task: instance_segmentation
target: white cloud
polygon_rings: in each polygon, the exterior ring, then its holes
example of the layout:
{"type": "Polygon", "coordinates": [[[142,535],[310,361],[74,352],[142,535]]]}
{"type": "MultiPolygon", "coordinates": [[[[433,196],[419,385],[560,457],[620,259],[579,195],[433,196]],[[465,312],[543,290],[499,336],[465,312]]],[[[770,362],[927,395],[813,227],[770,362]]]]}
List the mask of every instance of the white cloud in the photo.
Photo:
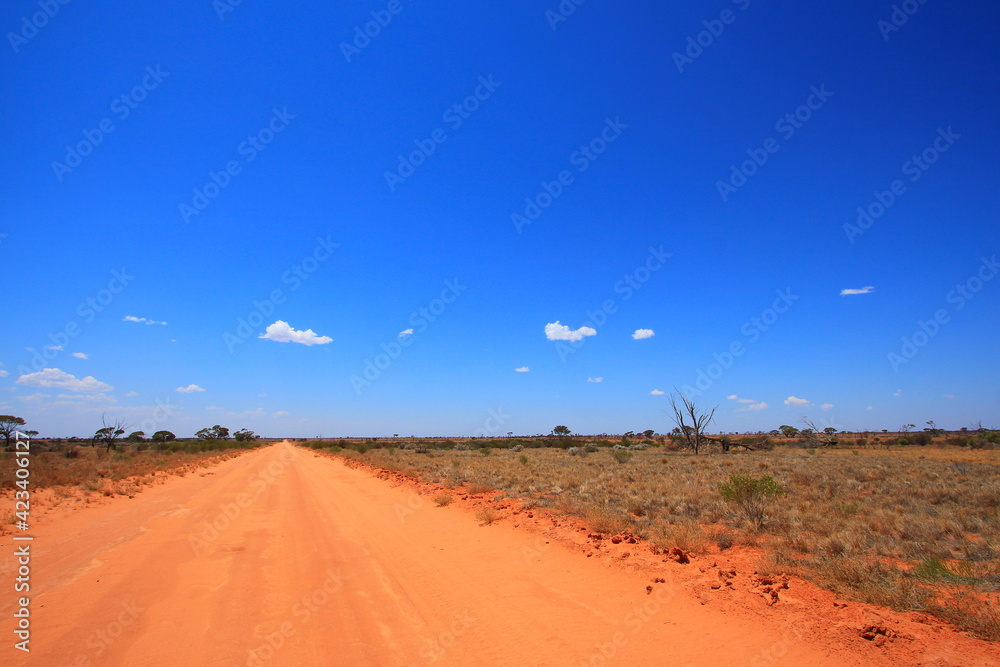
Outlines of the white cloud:
{"type": "Polygon", "coordinates": [[[267,327],[265,333],[261,335],[257,338],[271,340],[277,342],[292,342],[310,346],[317,344],[326,344],[332,342],[332,338],[325,336],[320,336],[310,329],[302,331],[293,329],[287,322],[279,320],[267,327]]]}
{"type": "Polygon", "coordinates": [[[529,372],[530,368],[526,366],[521,366],[523,367],[516,368],[515,371],[520,373],[529,372]]]}
{"type": "Polygon", "coordinates": [[[892,395],[895,397],[897,397],[901,396],[902,392],[902,390],[901,389],[897,389],[892,395]]]}
{"type": "Polygon", "coordinates": [[[728,395],[726,399],[735,401],[744,405],[735,411],[757,411],[766,409],[769,407],[767,403],[762,401],[759,402],[754,399],[741,398],[737,395],[728,395]]]}
{"type": "Polygon", "coordinates": [[[4,370],[0,370],[0,377],[6,377],[8,374],[8,372],[4,370]]]}
{"type": "Polygon", "coordinates": [[[19,400],[26,403],[41,402],[43,398],[48,398],[52,395],[38,392],[27,396],[18,397],[19,400]]]}
{"type": "Polygon", "coordinates": [[[943,398],[948,399],[954,399],[955,397],[955,395],[951,394],[945,394],[944,393],[943,398]]]}
{"type": "Polygon", "coordinates": [[[872,286],[867,286],[863,288],[852,288],[842,289],[840,293],[841,296],[848,295],[854,295],[867,294],[872,292],[875,288],[872,286]]]}
{"type": "Polygon", "coordinates": [[[785,405],[790,407],[793,406],[803,406],[810,405],[810,401],[806,399],[799,398],[794,396],[789,396],[784,402],[785,405]]]}
{"type": "Polygon", "coordinates": [[[865,409],[869,411],[870,411],[874,409],[873,406],[869,406],[865,409]]]}
{"type": "Polygon", "coordinates": [[[829,410],[835,408],[834,404],[829,403],[825,403],[820,407],[824,410],[829,410]]]}
{"type": "Polygon", "coordinates": [[[657,396],[664,395],[665,392],[662,391],[657,389],[655,389],[649,393],[652,395],[657,396]]]}
{"type": "Polygon", "coordinates": [[[195,384],[191,384],[186,387],[178,387],[175,391],[182,393],[204,392],[206,390],[195,384]]]}
{"type": "Polygon", "coordinates": [[[111,391],[115,388],[90,376],[79,379],[73,375],[56,368],[46,368],[41,371],[20,376],[15,383],[27,386],[50,387],[58,388],[81,393],[95,393],[111,391]]]}
{"type": "Polygon", "coordinates": [[[139,317],[128,315],[123,318],[123,321],[126,321],[138,323],[144,323],[148,325],[159,324],[164,325],[168,324],[164,321],[157,321],[145,318],[146,317],[139,317]]]}
{"type": "Polygon", "coordinates": [[[89,357],[90,356],[85,353],[79,352],[76,352],[72,353],[73,358],[74,357],[85,360],[89,358],[89,357]]]}
{"type": "Polygon", "coordinates": [[[287,411],[277,411],[272,414],[272,417],[281,417],[286,416],[290,413],[287,411]]]}
{"type": "Polygon", "coordinates": [[[586,336],[593,336],[597,334],[596,330],[590,327],[583,326],[575,330],[570,330],[568,326],[561,324],[558,320],[554,323],[548,323],[545,327],[545,335],[548,340],[562,340],[574,342],[580,340],[586,336]]]}
{"type": "Polygon", "coordinates": [[[599,383],[603,382],[604,377],[588,377],[587,382],[592,383],[599,383]]]}
{"type": "Polygon", "coordinates": [[[632,334],[632,338],[636,340],[640,340],[650,338],[654,336],[655,332],[651,329],[638,329],[632,334]]]}
{"type": "Polygon", "coordinates": [[[61,346],[57,345],[51,345],[46,347],[47,350],[56,351],[62,351],[63,349],[61,346]]]}
{"type": "Polygon", "coordinates": [[[205,410],[209,410],[214,411],[222,410],[223,408],[214,405],[210,405],[205,407],[205,410]]]}
{"type": "Polygon", "coordinates": [[[126,394],[126,397],[131,397],[139,395],[137,394],[139,393],[135,391],[131,391],[126,394]]]}
{"type": "Polygon", "coordinates": [[[409,328],[399,332],[398,336],[402,337],[403,336],[411,335],[415,332],[413,328],[409,328]]]}

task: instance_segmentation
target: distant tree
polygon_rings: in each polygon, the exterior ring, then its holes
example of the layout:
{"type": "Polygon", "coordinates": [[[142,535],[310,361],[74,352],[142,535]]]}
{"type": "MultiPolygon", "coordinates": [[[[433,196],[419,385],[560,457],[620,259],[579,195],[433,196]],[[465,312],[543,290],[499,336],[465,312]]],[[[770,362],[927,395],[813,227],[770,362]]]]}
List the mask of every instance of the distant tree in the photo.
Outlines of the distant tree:
{"type": "Polygon", "coordinates": [[[563,425],[558,425],[552,430],[552,434],[558,436],[566,436],[571,434],[571,430],[567,426],[563,425]]]}
{"type": "Polygon", "coordinates": [[[171,431],[161,430],[154,433],[151,439],[155,442],[166,442],[175,440],[176,436],[171,431]]]}
{"type": "Polygon", "coordinates": [[[788,437],[792,437],[798,435],[799,429],[793,426],[787,425],[783,425],[778,428],[784,436],[788,437]]]}
{"type": "Polygon", "coordinates": [[[25,419],[11,415],[0,415],[0,434],[4,435],[6,449],[10,449],[11,440],[17,430],[26,424],[25,419]]]}
{"type": "Polygon", "coordinates": [[[215,425],[209,428],[205,428],[195,433],[196,437],[203,440],[207,440],[228,439],[230,433],[228,428],[219,425],[215,425]]]}
{"type": "Polygon", "coordinates": [[[709,411],[702,411],[692,401],[678,391],[681,401],[681,405],[678,404],[674,394],[670,394],[670,402],[673,413],[673,418],[681,432],[685,445],[697,455],[702,444],[706,442],[706,429],[713,419],[717,406],[709,411]]]}
{"type": "Polygon", "coordinates": [[[643,432],[644,436],[648,439],[653,437],[655,433],[654,429],[648,429],[643,432]]]}
{"type": "Polygon", "coordinates": [[[903,424],[900,428],[901,433],[906,433],[910,432],[914,427],[915,429],[915,424],[910,423],[912,424],[903,424]]]}
{"type": "Polygon", "coordinates": [[[832,435],[837,433],[839,431],[836,428],[831,426],[832,427],[827,427],[823,429],[823,432],[828,435],[832,435]]]}
{"type": "Polygon", "coordinates": [[[136,431],[131,433],[127,436],[126,441],[131,442],[143,442],[145,439],[145,435],[144,431],[136,431]]]}
{"type": "Polygon", "coordinates": [[[944,429],[938,428],[934,420],[930,420],[925,423],[929,426],[923,430],[927,431],[932,437],[936,437],[944,434],[944,429]]]}
{"type": "Polygon", "coordinates": [[[110,424],[106,420],[105,416],[102,414],[102,428],[98,429],[92,438],[92,444],[95,445],[99,443],[104,445],[108,451],[117,447],[117,441],[126,431],[128,426],[124,421],[120,419],[110,424]]]}
{"type": "Polygon", "coordinates": [[[234,432],[233,436],[236,441],[254,441],[260,437],[252,431],[248,429],[242,429],[234,432]]]}

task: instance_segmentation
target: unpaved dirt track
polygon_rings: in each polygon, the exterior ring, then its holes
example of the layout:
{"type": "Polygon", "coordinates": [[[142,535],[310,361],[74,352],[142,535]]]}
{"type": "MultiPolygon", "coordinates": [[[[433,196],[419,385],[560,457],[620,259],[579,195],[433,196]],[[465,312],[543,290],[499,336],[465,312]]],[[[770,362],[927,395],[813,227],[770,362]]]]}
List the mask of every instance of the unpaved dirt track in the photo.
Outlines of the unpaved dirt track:
{"type": "Polygon", "coordinates": [[[647,595],[648,577],[621,571],[502,523],[482,527],[472,514],[459,508],[438,508],[428,500],[337,461],[285,443],[254,451],[107,505],[70,514],[37,529],[33,560],[32,651],[29,657],[11,648],[11,575],[3,575],[5,631],[0,663],[44,665],[636,665],[865,664],[858,652],[808,637],[799,640],[776,620],[735,618],[717,606],[705,606],[668,582],[647,595]]]}

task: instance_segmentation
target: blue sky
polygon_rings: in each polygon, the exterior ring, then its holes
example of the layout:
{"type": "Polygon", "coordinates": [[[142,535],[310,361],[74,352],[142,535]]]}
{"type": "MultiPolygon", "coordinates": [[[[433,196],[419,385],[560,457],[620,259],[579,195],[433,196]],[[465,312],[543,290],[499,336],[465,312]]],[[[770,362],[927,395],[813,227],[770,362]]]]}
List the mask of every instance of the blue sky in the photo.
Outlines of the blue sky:
{"type": "Polygon", "coordinates": [[[556,2],[434,6],[417,2],[182,4],[39,3],[19,0],[4,5],[2,183],[7,326],[0,341],[0,412],[18,414],[45,435],[90,435],[104,414],[150,432],[165,428],[183,436],[216,423],[275,436],[532,434],[566,423],[574,432],[670,431],[667,396],[676,387],[717,412],[715,427],[725,431],[767,430],[809,418],[842,429],[878,429],[933,420],[947,428],[996,423],[1000,281],[993,281],[997,252],[998,54],[994,32],[1000,8],[988,2],[948,3],[810,3],[752,0],[622,5],[590,0],[563,17],[556,2]]]}

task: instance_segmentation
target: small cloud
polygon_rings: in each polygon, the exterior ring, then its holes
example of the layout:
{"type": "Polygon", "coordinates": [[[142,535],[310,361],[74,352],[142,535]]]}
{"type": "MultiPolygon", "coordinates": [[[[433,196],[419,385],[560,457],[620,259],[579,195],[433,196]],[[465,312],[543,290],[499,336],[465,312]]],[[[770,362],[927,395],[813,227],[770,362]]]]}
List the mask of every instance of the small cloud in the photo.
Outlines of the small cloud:
{"type": "Polygon", "coordinates": [[[790,407],[793,406],[803,406],[810,405],[810,401],[806,399],[799,398],[794,396],[789,396],[784,402],[785,405],[790,407]]]}
{"type": "Polygon", "coordinates": [[[124,321],[139,323],[143,323],[149,325],[157,324],[164,325],[168,324],[164,321],[157,321],[145,318],[146,317],[139,317],[128,315],[123,318],[123,322],[124,321]]]}
{"type": "Polygon", "coordinates": [[[854,295],[867,294],[873,292],[875,288],[872,286],[867,286],[863,288],[852,288],[842,289],[840,293],[841,296],[848,295],[854,295]]]}
{"type": "Polygon", "coordinates": [[[587,336],[593,336],[597,334],[596,330],[590,327],[583,326],[575,330],[570,330],[568,326],[562,324],[558,321],[546,324],[545,329],[545,334],[547,339],[552,341],[559,340],[571,341],[572,342],[578,341],[587,336]]]}
{"type": "Polygon", "coordinates": [[[754,399],[741,398],[737,395],[728,395],[726,399],[735,401],[744,405],[735,411],[757,411],[766,409],[769,407],[767,403],[763,401],[759,402],[754,399]]]}
{"type": "Polygon", "coordinates": [[[138,392],[134,391],[130,391],[124,396],[129,397],[133,397],[138,395],[138,392]]]}
{"type": "Polygon", "coordinates": [[[588,377],[587,382],[592,383],[599,383],[603,382],[604,377],[588,377]]]}
{"type": "Polygon", "coordinates": [[[6,377],[8,374],[8,372],[4,370],[0,370],[0,377],[6,377]]]}
{"type": "Polygon", "coordinates": [[[526,366],[522,366],[522,367],[517,368],[516,367],[515,372],[522,373],[529,372],[530,368],[526,366]]]}
{"type": "Polygon", "coordinates": [[[61,351],[63,350],[62,346],[56,345],[51,345],[46,347],[46,349],[52,351],[61,351]]]}
{"type": "Polygon", "coordinates": [[[79,352],[75,352],[71,354],[73,357],[84,360],[89,359],[89,355],[85,353],[79,352]]]}
{"type": "Polygon", "coordinates": [[[902,392],[902,390],[901,389],[897,389],[892,395],[895,397],[897,397],[901,396],[902,392]]]}
{"type": "Polygon", "coordinates": [[[866,410],[870,411],[873,410],[873,406],[867,406],[866,410]]]}
{"type": "Polygon", "coordinates": [[[402,331],[398,334],[399,337],[411,335],[415,332],[413,328],[409,328],[402,331]]]}
{"type": "Polygon", "coordinates": [[[273,417],[281,417],[286,416],[290,413],[287,411],[277,411],[272,414],[273,417]]]}
{"type": "Polygon", "coordinates": [[[266,398],[267,396],[267,394],[265,393],[259,393],[257,396],[261,398],[266,398]]]}
{"type": "Polygon", "coordinates": [[[95,393],[111,391],[113,387],[90,376],[79,379],[73,375],[56,368],[46,368],[41,371],[20,376],[15,383],[20,385],[58,388],[81,393],[95,393]]]}
{"type": "Polygon", "coordinates": [[[186,387],[178,387],[175,391],[182,393],[188,393],[203,392],[206,390],[195,384],[191,384],[186,387]]]}
{"type": "Polygon", "coordinates": [[[664,395],[665,392],[662,391],[657,389],[655,389],[649,393],[652,395],[657,396],[664,395]]]}
{"type": "Polygon", "coordinates": [[[651,329],[638,329],[632,334],[632,338],[636,340],[640,340],[650,338],[654,336],[655,332],[651,329]]]}
{"type": "Polygon", "coordinates": [[[954,399],[955,397],[955,395],[951,394],[945,394],[944,393],[943,398],[948,399],[954,399]]]}
{"type": "Polygon", "coordinates": [[[214,405],[210,405],[205,407],[205,410],[216,411],[222,410],[223,408],[214,405]]]}
{"type": "Polygon", "coordinates": [[[265,339],[283,343],[292,342],[310,346],[318,344],[326,344],[332,342],[332,338],[325,336],[320,336],[310,329],[302,331],[293,329],[287,322],[279,320],[265,328],[265,333],[260,335],[258,339],[265,339]]]}
{"type": "Polygon", "coordinates": [[[825,411],[827,411],[832,409],[835,407],[834,404],[829,403],[825,403],[820,407],[825,411]]]}

